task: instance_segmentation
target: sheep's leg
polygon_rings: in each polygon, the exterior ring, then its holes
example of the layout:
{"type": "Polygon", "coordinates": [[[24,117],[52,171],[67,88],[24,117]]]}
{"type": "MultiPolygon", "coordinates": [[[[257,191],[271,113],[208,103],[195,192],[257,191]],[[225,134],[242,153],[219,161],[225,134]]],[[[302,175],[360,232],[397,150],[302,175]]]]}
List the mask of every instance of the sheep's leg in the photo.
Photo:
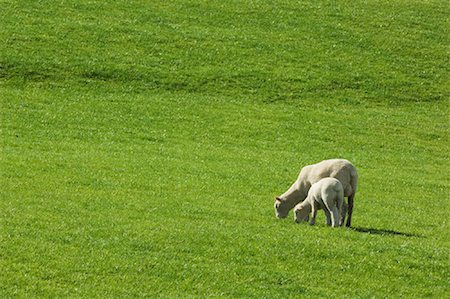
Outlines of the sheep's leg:
{"type": "Polygon", "coordinates": [[[353,206],[354,198],[355,194],[354,193],[348,197],[348,216],[346,224],[346,227],[350,227],[351,226],[352,214],[353,210],[353,206]]]}
{"type": "Polygon", "coordinates": [[[331,213],[331,226],[333,227],[337,227],[338,225],[339,214],[338,210],[336,206],[334,206],[333,208],[332,206],[331,213]]]}
{"type": "Polygon", "coordinates": [[[331,226],[332,225],[331,216],[330,212],[327,207],[324,207],[324,214],[325,212],[327,226],[331,226]]]}
{"type": "Polygon", "coordinates": [[[342,206],[340,214],[340,224],[338,225],[342,226],[344,224],[346,215],[347,214],[348,206],[346,202],[344,201],[342,204],[342,206]]]}
{"type": "Polygon", "coordinates": [[[329,227],[331,223],[332,228],[333,227],[336,227],[338,223],[339,219],[339,213],[337,207],[337,202],[329,200],[324,200],[324,205],[325,205],[324,209],[327,216],[327,223],[329,227]]]}
{"type": "Polygon", "coordinates": [[[337,222],[337,226],[342,226],[343,224],[342,217],[342,213],[344,201],[343,197],[338,197],[337,202],[337,209],[338,215],[337,213],[337,218],[335,218],[337,222]]]}
{"type": "Polygon", "coordinates": [[[309,223],[310,225],[314,225],[315,223],[316,218],[317,214],[317,208],[318,208],[316,204],[315,203],[311,205],[312,210],[311,213],[311,218],[309,223]]]}

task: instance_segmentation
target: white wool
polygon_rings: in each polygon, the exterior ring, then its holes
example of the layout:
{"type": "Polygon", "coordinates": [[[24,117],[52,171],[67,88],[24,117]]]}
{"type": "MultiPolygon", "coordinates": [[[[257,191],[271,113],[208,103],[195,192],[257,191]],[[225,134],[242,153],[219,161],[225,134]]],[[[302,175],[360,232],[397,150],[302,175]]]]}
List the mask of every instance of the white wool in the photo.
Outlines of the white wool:
{"type": "Polygon", "coordinates": [[[346,226],[350,226],[353,208],[353,202],[356,191],[358,178],[357,171],[353,164],[344,159],[332,159],[322,161],[316,164],[306,166],[302,168],[297,179],[287,191],[281,195],[277,197],[274,205],[277,218],[284,218],[288,216],[289,211],[306,198],[309,190],[313,184],[317,182],[323,178],[330,177],[338,179],[342,185],[344,190],[344,196],[348,198],[348,210],[346,204],[343,205],[343,209],[342,218],[346,217],[344,211],[348,211],[348,216],[346,226]]]}
{"type": "Polygon", "coordinates": [[[344,192],[343,187],[339,180],[332,178],[324,178],[313,184],[309,190],[307,198],[302,202],[296,205],[294,209],[294,218],[296,222],[306,221],[310,211],[312,215],[310,222],[311,225],[314,225],[317,214],[317,210],[322,209],[324,210],[327,220],[327,224],[336,227],[342,225],[341,213],[344,199],[344,192]]]}

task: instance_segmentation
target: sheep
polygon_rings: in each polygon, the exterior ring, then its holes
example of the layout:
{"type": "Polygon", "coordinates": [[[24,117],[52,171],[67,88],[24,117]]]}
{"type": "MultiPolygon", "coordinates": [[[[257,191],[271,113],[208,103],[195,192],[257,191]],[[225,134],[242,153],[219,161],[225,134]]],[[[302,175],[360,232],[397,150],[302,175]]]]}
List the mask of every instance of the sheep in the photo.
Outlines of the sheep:
{"type": "Polygon", "coordinates": [[[276,217],[281,218],[286,218],[290,210],[305,199],[311,186],[322,178],[331,177],[338,179],[342,184],[344,191],[344,196],[348,198],[348,207],[344,201],[340,221],[343,221],[347,212],[348,216],[346,226],[350,228],[353,209],[353,204],[357,186],[358,175],[355,166],[347,160],[343,159],[331,159],[322,161],[316,164],[306,166],[302,168],[297,179],[287,191],[281,195],[275,198],[275,202],[274,205],[276,217]]]}
{"type": "Polygon", "coordinates": [[[344,192],[343,187],[340,181],[334,178],[324,178],[312,185],[305,200],[294,207],[294,220],[298,223],[306,221],[310,212],[312,213],[310,224],[314,226],[318,208],[319,209],[323,209],[326,215],[327,221],[327,225],[334,227],[340,226],[343,224],[340,216],[344,199],[344,192]]]}

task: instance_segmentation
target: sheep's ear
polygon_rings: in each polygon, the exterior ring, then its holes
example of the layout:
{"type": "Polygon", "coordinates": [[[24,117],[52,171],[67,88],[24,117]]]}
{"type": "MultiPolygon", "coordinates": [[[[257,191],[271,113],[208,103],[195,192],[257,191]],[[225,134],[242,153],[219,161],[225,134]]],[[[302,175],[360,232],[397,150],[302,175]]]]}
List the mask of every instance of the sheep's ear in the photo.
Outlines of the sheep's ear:
{"type": "Polygon", "coordinates": [[[282,201],[281,198],[277,197],[274,199],[277,201],[282,201]]]}

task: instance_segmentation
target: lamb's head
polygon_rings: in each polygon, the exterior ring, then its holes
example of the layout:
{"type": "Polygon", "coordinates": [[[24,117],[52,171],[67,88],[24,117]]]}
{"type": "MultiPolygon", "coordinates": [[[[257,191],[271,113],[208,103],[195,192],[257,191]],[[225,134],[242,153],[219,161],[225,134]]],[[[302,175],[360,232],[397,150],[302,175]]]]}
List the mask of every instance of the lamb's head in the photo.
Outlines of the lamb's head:
{"type": "Polygon", "coordinates": [[[288,203],[284,200],[276,196],[274,205],[275,213],[277,218],[286,218],[288,215],[290,209],[288,203]]]}
{"type": "Polygon", "coordinates": [[[299,223],[310,220],[309,219],[309,215],[311,211],[311,206],[305,202],[302,202],[294,207],[294,218],[295,222],[299,223]]]}

